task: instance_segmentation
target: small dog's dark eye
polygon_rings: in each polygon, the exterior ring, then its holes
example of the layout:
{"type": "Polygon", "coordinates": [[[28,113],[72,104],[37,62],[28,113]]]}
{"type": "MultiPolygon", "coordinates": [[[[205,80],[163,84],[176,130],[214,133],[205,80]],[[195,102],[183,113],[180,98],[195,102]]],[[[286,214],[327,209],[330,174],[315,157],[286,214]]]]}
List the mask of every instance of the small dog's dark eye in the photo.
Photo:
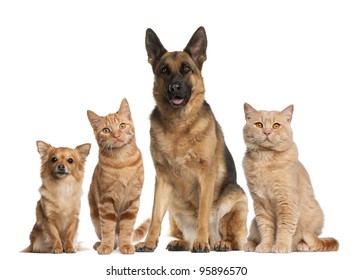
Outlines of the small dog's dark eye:
{"type": "Polygon", "coordinates": [[[54,155],[51,159],[51,163],[52,161],[53,163],[57,161],[57,159],[54,155]]]}
{"type": "Polygon", "coordinates": [[[75,161],[71,158],[68,158],[67,161],[70,165],[71,164],[75,161]]]}

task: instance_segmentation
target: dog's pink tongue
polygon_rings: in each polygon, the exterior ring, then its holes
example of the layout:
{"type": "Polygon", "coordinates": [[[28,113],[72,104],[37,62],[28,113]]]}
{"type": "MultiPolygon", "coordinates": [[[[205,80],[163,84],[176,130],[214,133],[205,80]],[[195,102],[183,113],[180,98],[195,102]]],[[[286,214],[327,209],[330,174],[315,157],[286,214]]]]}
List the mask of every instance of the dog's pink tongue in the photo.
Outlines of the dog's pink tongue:
{"type": "Polygon", "coordinates": [[[176,105],[180,105],[183,101],[183,99],[181,98],[175,98],[171,101],[176,105]]]}

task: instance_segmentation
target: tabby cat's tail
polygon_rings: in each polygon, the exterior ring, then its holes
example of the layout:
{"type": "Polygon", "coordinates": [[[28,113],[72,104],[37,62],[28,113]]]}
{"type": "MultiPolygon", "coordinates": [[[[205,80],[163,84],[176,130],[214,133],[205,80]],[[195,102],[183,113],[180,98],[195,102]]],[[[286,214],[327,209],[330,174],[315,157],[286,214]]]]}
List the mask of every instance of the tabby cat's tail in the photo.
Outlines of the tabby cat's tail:
{"type": "Polygon", "coordinates": [[[315,234],[311,233],[305,233],[303,237],[304,241],[306,242],[309,247],[309,250],[314,252],[333,251],[337,251],[339,247],[339,244],[337,240],[333,238],[318,238],[315,234]]]}
{"type": "Polygon", "coordinates": [[[144,237],[148,231],[150,226],[151,221],[149,218],[147,219],[135,229],[134,230],[132,236],[132,241],[135,242],[136,242],[144,238],[144,237]]]}

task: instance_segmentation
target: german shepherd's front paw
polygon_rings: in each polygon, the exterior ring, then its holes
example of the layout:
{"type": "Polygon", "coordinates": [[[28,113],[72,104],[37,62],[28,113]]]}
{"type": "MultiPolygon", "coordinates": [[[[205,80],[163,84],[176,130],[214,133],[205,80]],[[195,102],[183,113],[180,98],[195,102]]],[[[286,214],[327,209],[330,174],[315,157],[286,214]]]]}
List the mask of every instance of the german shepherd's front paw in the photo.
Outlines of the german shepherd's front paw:
{"type": "Polygon", "coordinates": [[[217,242],[214,246],[214,250],[220,252],[224,252],[233,250],[234,247],[232,242],[230,241],[225,240],[221,240],[217,242]]]}
{"type": "Polygon", "coordinates": [[[136,252],[154,252],[155,248],[156,250],[157,245],[156,243],[146,242],[140,242],[136,244],[135,247],[136,252]]]}
{"type": "Polygon", "coordinates": [[[166,249],[170,251],[188,251],[189,249],[189,243],[187,241],[183,240],[173,240],[167,245],[166,249]]]}
{"type": "Polygon", "coordinates": [[[206,253],[210,252],[210,246],[208,242],[204,242],[194,241],[192,249],[192,252],[197,253],[206,253]]]}

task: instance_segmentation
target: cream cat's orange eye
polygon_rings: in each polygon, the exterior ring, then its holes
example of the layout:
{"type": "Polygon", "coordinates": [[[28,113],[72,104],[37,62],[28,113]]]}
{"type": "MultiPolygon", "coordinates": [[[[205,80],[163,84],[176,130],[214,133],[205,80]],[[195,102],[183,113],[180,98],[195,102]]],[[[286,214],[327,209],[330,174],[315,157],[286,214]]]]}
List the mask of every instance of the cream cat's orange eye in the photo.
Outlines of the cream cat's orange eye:
{"type": "Polygon", "coordinates": [[[281,124],[277,123],[274,123],[272,127],[275,129],[277,129],[281,127],[281,124]]]}
{"type": "Polygon", "coordinates": [[[263,128],[263,124],[259,122],[258,122],[254,124],[256,125],[255,126],[258,128],[263,128]]]}
{"type": "Polygon", "coordinates": [[[104,131],[102,132],[106,134],[110,133],[110,129],[109,128],[105,128],[101,131],[104,131]]]}
{"type": "Polygon", "coordinates": [[[119,129],[125,129],[126,128],[126,124],[125,123],[121,123],[119,127],[121,128],[119,129]]]}

